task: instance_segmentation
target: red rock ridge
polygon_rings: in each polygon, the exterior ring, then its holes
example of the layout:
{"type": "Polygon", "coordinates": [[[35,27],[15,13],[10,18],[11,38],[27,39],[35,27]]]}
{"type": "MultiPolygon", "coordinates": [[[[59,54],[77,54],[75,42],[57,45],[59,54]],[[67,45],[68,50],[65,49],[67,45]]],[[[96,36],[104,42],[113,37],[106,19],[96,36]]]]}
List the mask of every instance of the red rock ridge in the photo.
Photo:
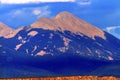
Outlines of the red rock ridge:
{"type": "Polygon", "coordinates": [[[6,25],[4,23],[0,22],[0,37],[3,37],[9,34],[14,30],[12,29],[6,25]]]}
{"type": "Polygon", "coordinates": [[[62,12],[60,13],[53,18],[52,19],[46,18],[41,18],[30,26],[33,28],[41,28],[51,30],[56,30],[61,29],[59,30],[63,31],[67,30],[70,31],[74,33],[81,33],[85,35],[94,39],[95,36],[98,36],[104,39],[106,39],[105,35],[104,37],[104,32],[100,29],[84,21],[79,19],[71,14],[67,12],[62,12]]]}
{"type": "Polygon", "coordinates": [[[25,27],[21,27],[17,29],[12,31],[12,32],[7,35],[4,36],[4,38],[10,38],[14,37],[17,33],[23,29],[25,27]]]}

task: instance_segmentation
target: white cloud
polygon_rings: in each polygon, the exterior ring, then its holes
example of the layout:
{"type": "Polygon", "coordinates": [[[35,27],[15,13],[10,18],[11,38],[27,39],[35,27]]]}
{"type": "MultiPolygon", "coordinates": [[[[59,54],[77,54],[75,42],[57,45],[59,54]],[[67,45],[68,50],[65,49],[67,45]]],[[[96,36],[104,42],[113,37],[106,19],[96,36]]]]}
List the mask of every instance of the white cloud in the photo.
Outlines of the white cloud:
{"type": "Polygon", "coordinates": [[[111,30],[120,29],[120,26],[110,26],[112,27],[107,27],[106,29],[109,33],[111,30]]]}
{"type": "Polygon", "coordinates": [[[88,5],[92,4],[92,1],[90,0],[80,0],[76,2],[80,5],[88,5]]]}
{"type": "Polygon", "coordinates": [[[110,26],[112,27],[107,27],[105,30],[109,33],[120,39],[120,26],[110,26]]]}
{"type": "Polygon", "coordinates": [[[36,15],[40,15],[41,14],[41,10],[38,9],[34,9],[36,10],[33,10],[33,14],[36,15]]]}
{"type": "Polygon", "coordinates": [[[35,17],[36,15],[37,18],[42,17],[49,17],[51,13],[50,9],[49,11],[49,6],[45,6],[41,7],[33,7],[27,8],[29,7],[25,8],[17,9],[13,10],[7,14],[13,18],[18,17],[22,17],[20,18],[27,16],[25,17],[30,16],[28,17],[32,16],[30,17],[34,16],[35,17]]]}
{"type": "Polygon", "coordinates": [[[20,10],[16,10],[13,15],[18,15],[22,14],[22,11],[20,10]]]}
{"type": "Polygon", "coordinates": [[[3,16],[5,16],[6,21],[5,19],[5,21],[13,25],[15,29],[16,28],[20,26],[30,25],[31,24],[37,20],[41,17],[51,17],[51,13],[50,8],[49,6],[43,6],[41,7],[26,7],[22,8],[14,9],[7,13],[3,15],[0,15],[0,17],[3,16]]]}
{"type": "Polygon", "coordinates": [[[5,4],[22,4],[29,3],[33,3],[46,2],[75,2],[77,0],[0,0],[0,3],[5,4]]]}
{"type": "Polygon", "coordinates": [[[49,6],[43,6],[45,7],[41,7],[30,9],[32,10],[32,14],[38,17],[38,18],[41,17],[46,17],[50,16],[51,12],[49,9],[49,6]]]}
{"type": "Polygon", "coordinates": [[[6,13],[6,15],[12,18],[18,17],[22,15],[23,15],[23,10],[19,9],[15,9],[17,10],[12,10],[8,13],[6,13]]]}

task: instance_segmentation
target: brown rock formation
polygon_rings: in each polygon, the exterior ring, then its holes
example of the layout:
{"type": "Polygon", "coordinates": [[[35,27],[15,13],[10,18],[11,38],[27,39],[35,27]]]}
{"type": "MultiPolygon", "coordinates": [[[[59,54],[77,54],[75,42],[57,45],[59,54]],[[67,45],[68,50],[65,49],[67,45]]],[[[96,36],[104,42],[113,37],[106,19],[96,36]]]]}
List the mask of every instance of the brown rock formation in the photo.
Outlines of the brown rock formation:
{"type": "Polygon", "coordinates": [[[3,37],[7,38],[11,38],[14,37],[17,33],[23,29],[25,27],[21,27],[17,29],[12,31],[12,32],[5,36],[3,37]]]}
{"type": "Polygon", "coordinates": [[[62,12],[60,13],[53,18],[54,19],[45,18],[41,18],[30,26],[33,28],[40,28],[52,30],[59,30],[63,31],[67,30],[72,32],[75,33],[81,33],[89,37],[92,37],[94,40],[94,36],[98,36],[104,39],[105,39],[104,32],[100,29],[84,21],[79,19],[71,14],[67,12],[62,12]]]}
{"type": "Polygon", "coordinates": [[[0,22],[0,37],[6,36],[12,32],[14,30],[12,29],[6,25],[4,23],[0,22]]]}

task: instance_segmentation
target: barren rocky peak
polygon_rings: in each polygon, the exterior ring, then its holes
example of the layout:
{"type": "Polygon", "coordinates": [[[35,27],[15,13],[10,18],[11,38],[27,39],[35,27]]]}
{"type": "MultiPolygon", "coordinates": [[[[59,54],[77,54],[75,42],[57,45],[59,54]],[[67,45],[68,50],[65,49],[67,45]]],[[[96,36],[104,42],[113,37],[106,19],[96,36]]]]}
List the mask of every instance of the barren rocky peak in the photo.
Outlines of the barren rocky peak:
{"type": "Polygon", "coordinates": [[[78,18],[74,16],[70,13],[66,12],[62,12],[60,13],[53,18],[52,19],[46,18],[41,18],[30,26],[33,28],[41,28],[51,30],[57,30],[61,29],[59,30],[63,31],[67,30],[70,31],[74,33],[81,33],[85,35],[94,39],[95,36],[98,36],[104,39],[106,39],[105,35],[104,37],[104,32],[100,29],[82,20],[81,20],[78,18]]]}
{"type": "Polygon", "coordinates": [[[15,36],[18,32],[24,29],[24,26],[19,27],[18,29],[14,30],[10,33],[9,34],[4,36],[4,38],[11,38],[15,36]]]}
{"type": "Polygon", "coordinates": [[[1,22],[0,23],[0,37],[5,36],[9,34],[14,30],[12,29],[5,24],[1,22]]]}

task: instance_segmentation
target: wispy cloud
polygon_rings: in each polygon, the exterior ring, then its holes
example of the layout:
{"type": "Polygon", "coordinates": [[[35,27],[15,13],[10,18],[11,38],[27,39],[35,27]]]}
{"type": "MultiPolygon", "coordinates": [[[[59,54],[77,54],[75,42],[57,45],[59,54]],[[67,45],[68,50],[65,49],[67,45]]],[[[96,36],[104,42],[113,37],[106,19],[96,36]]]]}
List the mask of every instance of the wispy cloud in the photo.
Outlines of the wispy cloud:
{"type": "Polygon", "coordinates": [[[33,14],[36,15],[40,15],[42,13],[41,10],[37,9],[35,9],[34,11],[33,9],[33,14]]]}
{"type": "Polygon", "coordinates": [[[31,16],[44,17],[50,16],[51,12],[49,9],[49,6],[45,6],[41,7],[35,7],[31,8],[30,6],[30,8],[26,7],[28,8],[24,8],[16,9],[14,10],[7,14],[10,16],[14,18],[15,17],[24,16],[22,17],[27,16],[31,16]]]}
{"type": "Polygon", "coordinates": [[[110,33],[114,35],[115,36],[120,39],[120,26],[112,26],[110,27],[106,27],[106,29],[105,30],[110,33]]]}
{"type": "Polygon", "coordinates": [[[82,6],[87,5],[93,4],[92,3],[92,1],[90,0],[80,0],[76,2],[80,5],[84,5],[82,6]]]}
{"type": "Polygon", "coordinates": [[[49,2],[75,2],[77,0],[0,0],[0,3],[5,4],[20,4],[33,3],[39,3],[42,2],[40,3],[49,2]]]}
{"type": "Polygon", "coordinates": [[[38,17],[38,18],[41,17],[48,17],[49,16],[50,18],[51,11],[49,10],[49,6],[45,6],[43,7],[42,7],[38,8],[40,7],[32,9],[32,14],[38,17]]]}
{"type": "Polygon", "coordinates": [[[41,7],[26,7],[15,9],[13,9],[9,12],[4,14],[4,15],[0,15],[0,18],[4,18],[1,16],[4,16],[5,19],[3,19],[6,23],[11,24],[12,24],[13,27],[16,28],[20,26],[30,25],[31,24],[39,18],[42,17],[51,17],[51,11],[49,6],[43,6],[41,7]]]}
{"type": "Polygon", "coordinates": [[[113,26],[109,27],[106,27],[106,29],[109,33],[111,30],[120,29],[120,26],[113,26]]]}

